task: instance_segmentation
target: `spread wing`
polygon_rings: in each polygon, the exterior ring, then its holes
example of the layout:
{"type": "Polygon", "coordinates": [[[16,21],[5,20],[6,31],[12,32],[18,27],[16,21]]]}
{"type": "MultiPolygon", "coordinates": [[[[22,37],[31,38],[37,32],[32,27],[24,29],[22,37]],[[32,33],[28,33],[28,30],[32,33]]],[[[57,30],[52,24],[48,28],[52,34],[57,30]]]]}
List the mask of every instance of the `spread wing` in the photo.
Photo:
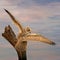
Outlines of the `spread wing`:
{"type": "Polygon", "coordinates": [[[8,14],[11,18],[13,22],[14,22],[17,27],[18,25],[19,30],[20,28],[22,33],[24,29],[23,28],[21,25],[15,18],[8,10],[4,9],[8,14]]]}
{"type": "Polygon", "coordinates": [[[24,37],[24,41],[29,41],[27,40],[34,41],[38,41],[46,43],[51,45],[55,45],[56,44],[52,41],[48,39],[41,35],[33,34],[29,34],[31,35],[28,35],[24,37]]]}

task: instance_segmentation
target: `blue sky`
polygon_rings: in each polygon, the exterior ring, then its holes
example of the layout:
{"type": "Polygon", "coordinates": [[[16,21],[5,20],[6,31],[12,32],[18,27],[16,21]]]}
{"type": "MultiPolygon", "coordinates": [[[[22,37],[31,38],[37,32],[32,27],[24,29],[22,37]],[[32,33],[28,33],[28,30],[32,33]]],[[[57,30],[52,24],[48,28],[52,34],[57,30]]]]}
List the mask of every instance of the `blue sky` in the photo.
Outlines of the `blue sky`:
{"type": "Polygon", "coordinates": [[[18,30],[17,27],[15,27],[7,13],[5,12],[3,8],[5,8],[11,12],[16,18],[20,23],[21,21],[21,23],[24,27],[28,25],[32,28],[32,31],[43,35],[44,36],[45,36],[53,41],[57,42],[56,43],[56,46],[52,46],[39,42],[33,42],[29,41],[28,43],[27,50],[27,59],[30,60],[50,60],[48,59],[53,60],[60,60],[60,0],[0,0],[0,56],[0,60],[10,60],[8,59],[13,60],[18,60],[17,54],[13,47],[1,36],[2,32],[3,34],[4,28],[5,26],[10,25],[11,25],[16,34],[18,34],[18,30]]]}

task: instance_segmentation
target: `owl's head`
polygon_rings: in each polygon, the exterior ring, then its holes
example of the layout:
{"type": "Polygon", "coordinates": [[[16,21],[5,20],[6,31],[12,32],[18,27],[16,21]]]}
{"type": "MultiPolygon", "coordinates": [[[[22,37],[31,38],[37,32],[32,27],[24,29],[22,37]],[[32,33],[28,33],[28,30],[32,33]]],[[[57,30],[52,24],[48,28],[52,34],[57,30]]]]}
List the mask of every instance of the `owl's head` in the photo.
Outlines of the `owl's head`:
{"type": "Polygon", "coordinates": [[[27,26],[25,30],[26,30],[27,33],[31,33],[31,30],[29,26],[27,26]]]}

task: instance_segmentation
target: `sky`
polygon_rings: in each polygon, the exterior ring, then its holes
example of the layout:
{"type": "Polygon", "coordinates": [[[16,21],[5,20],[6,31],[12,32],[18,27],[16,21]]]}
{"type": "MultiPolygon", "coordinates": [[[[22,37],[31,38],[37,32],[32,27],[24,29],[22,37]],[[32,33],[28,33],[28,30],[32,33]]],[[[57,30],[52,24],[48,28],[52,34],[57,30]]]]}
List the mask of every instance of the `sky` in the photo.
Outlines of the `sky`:
{"type": "Polygon", "coordinates": [[[56,45],[54,46],[49,45],[44,43],[38,42],[28,41],[27,48],[27,60],[60,60],[60,0],[0,0],[0,60],[18,60],[18,57],[16,52],[12,46],[11,47],[10,43],[5,40],[2,36],[2,34],[4,31],[5,26],[10,25],[11,25],[11,26],[16,34],[18,34],[18,30],[12,22],[12,21],[8,15],[4,10],[4,8],[11,12],[16,18],[20,23],[21,21],[21,23],[24,27],[29,26],[31,27],[33,33],[34,32],[40,34],[50,39],[56,43],[56,45]]]}

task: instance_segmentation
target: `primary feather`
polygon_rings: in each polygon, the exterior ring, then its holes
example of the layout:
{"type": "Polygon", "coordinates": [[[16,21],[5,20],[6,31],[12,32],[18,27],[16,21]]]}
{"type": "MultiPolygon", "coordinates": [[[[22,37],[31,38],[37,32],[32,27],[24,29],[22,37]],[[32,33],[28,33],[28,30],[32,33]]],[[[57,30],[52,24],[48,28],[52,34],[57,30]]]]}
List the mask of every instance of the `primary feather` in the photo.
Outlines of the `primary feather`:
{"type": "Polygon", "coordinates": [[[20,29],[22,33],[23,31],[23,27],[21,25],[15,18],[8,10],[4,9],[8,14],[11,18],[14,23],[19,29],[20,32],[20,29]]]}

